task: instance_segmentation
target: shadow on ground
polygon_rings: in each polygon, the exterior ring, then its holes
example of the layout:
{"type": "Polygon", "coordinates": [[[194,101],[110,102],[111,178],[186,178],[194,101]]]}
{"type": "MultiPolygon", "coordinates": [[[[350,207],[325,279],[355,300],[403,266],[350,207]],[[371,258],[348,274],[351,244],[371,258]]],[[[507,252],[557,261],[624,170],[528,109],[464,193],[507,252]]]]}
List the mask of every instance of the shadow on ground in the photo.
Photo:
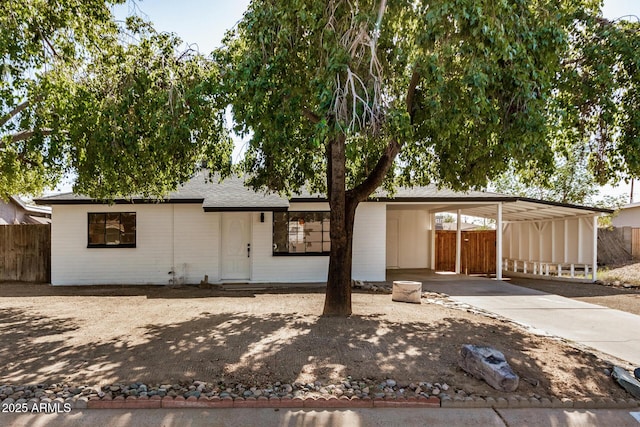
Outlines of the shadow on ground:
{"type": "MultiPolygon", "coordinates": [[[[468,343],[493,345],[502,350],[520,377],[539,382],[537,387],[523,380],[517,393],[525,395],[572,397],[595,394],[601,396],[626,397],[623,392],[614,390],[594,356],[561,345],[547,346],[549,340],[529,335],[505,323],[475,322],[450,316],[431,322],[420,321],[418,317],[405,322],[392,322],[377,314],[346,318],[326,318],[295,313],[278,313],[259,315],[236,311],[217,313],[205,311],[194,313],[190,320],[165,324],[143,324],[130,332],[142,337],[133,342],[128,333],[106,340],[98,336],[80,345],[70,344],[73,335],[84,333],[80,319],[72,317],[35,315],[29,310],[11,308],[0,311],[0,383],[23,384],[60,382],[90,385],[139,381],[151,384],[193,380],[262,385],[272,382],[314,381],[333,382],[346,377],[378,379],[393,378],[400,382],[422,381],[445,382],[475,393],[491,396],[502,395],[482,382],[468,376],[457,367],[457,358],[461,346],[468,343]],[[545,363],[540,363],[540,355],[553,350],[553,355],[544,358],[545,363]],[[567,378],[556,378],[557,369],[567,372],[567,378]]],[[[134,311],[114,313],[112,318],[95,319],[96,322],[124,322],[139,315],[134,311]]],[[[167,306],[167,317],[171,314],[172,306],[167,306]]]]}

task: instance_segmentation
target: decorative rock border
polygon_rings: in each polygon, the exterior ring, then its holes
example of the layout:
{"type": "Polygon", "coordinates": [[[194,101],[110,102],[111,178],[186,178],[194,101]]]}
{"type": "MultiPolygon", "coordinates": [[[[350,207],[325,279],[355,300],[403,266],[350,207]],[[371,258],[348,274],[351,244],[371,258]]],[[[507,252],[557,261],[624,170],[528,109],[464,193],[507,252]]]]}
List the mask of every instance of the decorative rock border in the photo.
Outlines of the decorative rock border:
{"type": "Polygon", "coordinates": [[[105,386],[110,392],[99,392],[87,387],[73,388],[56,386],[47,388],[43,385],[22,387],[5,386],[0,386],[0,400],[3,405],[17,404],[38,405],[44,404],[60,408],[64,405],[72,409],[147,409],[170,408],[305,408],[313,409],[324,408],[441,408],[554,408],[577,409],[617,409],[638,408],[640,402],[634,399],[589,398],[579,399],[532,397],[514,395],[499,398],[470,396],[460,390],[452,396],[443,392],[436,396],[413,395],[406,396],[396,393],[388,393],[384,396],[337,396],[329,394],[318,395],[278,396],[243,396],[219,395],[160,396],[159,394],[138,396],[119,394],[113,396],[111,389],[121,388],[117,392],[122,391],[121,385],[105,386]],[[13,391],[11,397],[7,397],[6,391],[13,391]],[[30,394],[35,395],[28,398],[22,396],[30,394]],[[62,394],[71,394],[63,398],[62,394]]]}
{"type": "Polygon", "coordinates": [[[309,409],[330,408],[334,409],[345,408],[502,408],[553,408],[576,409],[623,409],[638,408],[639,402],[634,399],[589,398],[573,400],[569,399],[528,398],[519,396],[505,398],[479,397],[451,397],[445,394],[441,397],[377,398],[339,397],[331,396],[299,398],[275,397],[268,398],[263,396],[257,398],[205,397],[161,397],[156,395],[151,397],[131,397],[118,396],[114,398],[82,397],[75,399],[17,399],[7,398],[1,404],[21,403],[34,404],[46,403],[59,405],[68,404],[71,409],[149,409],[172,408],[274,408],[309,409]]]}
{"type": "MultiPolygon", "coordinates": [[[[398,384],[392,379],[377,381],[366,379],[358,381],[348,378],[340,383],[324,385],[319,382],[304,384],[300,383],[284,384],[277,382],[264,388],[248,387],[242,384],[215,384],[198,381],[176,384],[158,384],[151,386],[138,382],[127,385],[117,384],[104,386],[98,391],[87,386],[75,386],[56,384],[42,384],[27,386],[0,385],[0,401],[1,405],[18,404],[36,405],[49,404],[53,407],[65,406],[74,409],[146,409],[169,408],[377,408],[543,408],[590,409],[624,409],[640,407],[640,401],[633,399],[592,398],[576,399],[547,398],[536,395],[529,397],[514,395],[498,398],[469,395],[463,390],[455,389],[444,383],[417,382],[409,384],[398,384]]],[[[499,316],[453,300],[448,295],[424,291],[421,296],[426,302],[493,318],[507,320],[499,316]]],[[[391,284],[379,283],[353,282],[353,287],[369,292],[392,294],[391,284]]]]}

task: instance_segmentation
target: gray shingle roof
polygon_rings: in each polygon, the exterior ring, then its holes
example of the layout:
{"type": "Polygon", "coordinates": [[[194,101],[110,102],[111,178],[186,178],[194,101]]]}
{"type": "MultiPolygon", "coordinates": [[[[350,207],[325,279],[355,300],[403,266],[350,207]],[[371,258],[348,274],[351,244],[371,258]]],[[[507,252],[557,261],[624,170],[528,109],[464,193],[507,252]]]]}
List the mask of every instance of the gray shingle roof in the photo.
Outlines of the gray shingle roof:
{"type": "MultiPolygon", "coordinates": [[[[113,201],[117,204],[126,203],[156,202],[161,201],[172,203],[200,203],[205,211],[254,210],[286,210],[290,202],[285,198],[273,192],[256,192],[246,187],[242,178],[233,176],[220,181],[217,175],[209,176],[208,172],[202,171],[195,175],[192,179],[162,199],[147,199],[137,196],[125,199],[117,199],[113,201]]],[[[40,198],[34,201],[41,205],[70,204],[104,203],[107,201],[97,200],[87,196],[71,193],[63,193],[40,198]]]]}
{"type": "MultiPolygon", "coordinates": [[[[432,186],[400,188],[392,195],[380,189],[371,196],[372,201],[407,203],[430,203],[441,202],[455,208],[464,208],[467,214],[488,217],[494,217],[495,202],[506,202],[509,206],[505,206],[505,216],[511,216],[515,219],[534,219],[540,217],[560,217],[566,215],[574,215],[585,211],[594,212],[611,212],[610,210],[539,200],[496,193],[475,191],[457,192],[432,186]],[[478,202],[478,206],[470,206],[469,202],[478,202]]],[[[288,199],[276,193],[261,191],[257,192],[245,187],[243,178],[236,176],[229,177],[220,182],[217,174],[210,177],[208,171],[201,171],[176,191],[169,194],[163,201],[171,203],[196,203],[201,205],[205,211],[271,211],[287,210],[291,202],[327,201],[322,195],[312,194],[305,191],[288,199]]],[[[107,202],[71,193],[67,193],[44,197],[34,201],[41,205],[104,203],[107,202]]],[[[159,201],[135,197],[114,200],[115,203],[151,203],[159,201]]]]}
{"type": "Polygon", "coordinates": [[[178,190],[178,195],[187,192],[200,195],[203,199],[203,207],[205,211],[251,210],[287,210],[290,201],[276,193],[263,191],[256,192],[245,186],[245,182],[242,178],[235,176],[227,178],[220,182],[216,175],[210,179],[206,179],[206,173],[200,173],[178,190]]]}

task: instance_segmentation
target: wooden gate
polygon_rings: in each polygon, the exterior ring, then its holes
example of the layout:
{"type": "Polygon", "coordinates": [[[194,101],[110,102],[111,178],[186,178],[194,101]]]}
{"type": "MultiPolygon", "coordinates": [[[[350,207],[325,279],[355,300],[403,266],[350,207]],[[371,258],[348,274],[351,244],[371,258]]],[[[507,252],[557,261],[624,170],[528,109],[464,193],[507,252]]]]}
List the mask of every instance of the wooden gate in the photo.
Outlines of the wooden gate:
{"type": "Polygon", "coordinates": [[[633,258],[637,259],[640,258],[640,228],[633,228],[632,231],[632,253],[633,258]]]}
{"type": "Polygon", "coordinates": [[[0,225],[0,281],[50,282],[51,244],[50,224],[28,224],[24,225],[0,225]]]}
{"type": "MultiPolygon", "coordinates": [[[[475,230],[471,231],[462,231],[461,273],[466,274],[494,274],[496,271],[496,234],[495,230],[475,230]]],[[[456,231],[444,230],[438,230],[436,233],[436,271],[455,271],[456,237],[456,231]]]]}

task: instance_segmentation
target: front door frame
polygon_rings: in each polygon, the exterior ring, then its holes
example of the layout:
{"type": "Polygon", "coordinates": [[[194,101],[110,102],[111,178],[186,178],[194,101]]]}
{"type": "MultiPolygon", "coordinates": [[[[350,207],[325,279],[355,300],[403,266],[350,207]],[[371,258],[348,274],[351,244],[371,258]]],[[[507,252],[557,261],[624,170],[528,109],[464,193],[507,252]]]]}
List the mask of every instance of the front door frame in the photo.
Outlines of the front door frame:
{"type": "Polygon", "coordinates": [[[251,212],[221,212],[220,229],[220,277],[222,281],[251,281],[252,269],[254,251],[252,246],[252,223],[253,216],[251,212]],[[225,246],[227,242],[225,240],[225,222],[231,219],[237,219],[238,217],[243,218],[246,222],[246,244],[242,242],[242,253],[245,254],[247,243],[250,250],[248,251],[249,255],[246,270],[239,274],[230,273],[226,270],[225,265],[226,258],[225,255],[225,246]]]}

